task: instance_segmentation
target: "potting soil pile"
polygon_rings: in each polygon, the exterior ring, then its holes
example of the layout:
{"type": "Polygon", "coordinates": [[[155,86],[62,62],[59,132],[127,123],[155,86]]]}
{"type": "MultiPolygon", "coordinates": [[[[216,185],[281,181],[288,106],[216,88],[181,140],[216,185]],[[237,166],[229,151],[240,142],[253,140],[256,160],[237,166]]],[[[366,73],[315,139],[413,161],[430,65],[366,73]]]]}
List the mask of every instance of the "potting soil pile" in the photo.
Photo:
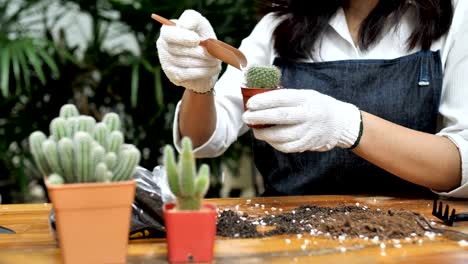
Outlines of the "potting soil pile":
{"type": "Polygon", "coordinates": [[[343,236],[350,238],[373,238],[377,237],[382,240],[387,239],[397,239],[420,236],[424,235],[425,231],[417,222],[416,219],[424,217],[410,211],[404,210],[395,211],[391,210],[384,211],[379,209],[373,209],[365,207],[343,205],[335,208],[312,206],[303,206],[294,209],[289,212],[279,213],[274,214],[272,213],[260,216],[250,216],[245,213],[239,214],[239,212],[231,210],[220,210],[218,215],[217,232],[218,236],[242,238],[250,238],[286,234],[307,234],[336,238],[343,236]]]}

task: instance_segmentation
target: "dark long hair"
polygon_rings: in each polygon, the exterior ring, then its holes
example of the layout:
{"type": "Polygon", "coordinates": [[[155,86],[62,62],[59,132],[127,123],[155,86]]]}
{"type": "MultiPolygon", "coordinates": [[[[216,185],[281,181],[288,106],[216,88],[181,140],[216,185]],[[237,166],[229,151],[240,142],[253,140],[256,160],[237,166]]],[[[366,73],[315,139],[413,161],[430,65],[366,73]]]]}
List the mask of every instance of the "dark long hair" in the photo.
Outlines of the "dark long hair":
{"type": "MultiPolygon", "coordinates": [[[[419,45],[424,49],[429,49],[433,42],[448,32],[452,21],[453,13],[452,0],[380,0],[376,6],[360,26],[358,44],[360,49],[366,50],[381,39],[383,33],[383,29],[393,25],[398,25],[400,19],[410,7],[414,8],[414,15],[415,27],[407,42],[409,50],[419,45]]],[[[281,58],[290,60],[306,58],[312,56],[314,45],[322,36],[332,16],[337,12],[338,8],[346,4],[347,0],[323,0],[319,1],[301,0],[271,0],[263,2],[263,12],[275,12],[277,17],[286,15],[274,31],[273,36],[275,50],[281,58]]]]}

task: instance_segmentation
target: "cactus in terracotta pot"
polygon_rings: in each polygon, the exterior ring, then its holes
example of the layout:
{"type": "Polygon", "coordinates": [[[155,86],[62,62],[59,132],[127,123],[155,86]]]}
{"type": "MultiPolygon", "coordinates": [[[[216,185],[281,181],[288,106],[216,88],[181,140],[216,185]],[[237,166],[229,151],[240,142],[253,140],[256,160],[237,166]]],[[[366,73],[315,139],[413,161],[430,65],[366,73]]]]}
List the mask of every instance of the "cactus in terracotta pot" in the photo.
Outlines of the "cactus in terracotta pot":
{"type": "MultiPolygon", "coordinates": [[[[243,98],[244,109],[247,109],[247,101],[253,96],[257,94],[262,93],[280,88],[280,84],[282,75],[280,69],[273,65],[250,65],[244,73],[245,83],[245,87],[241,87],[241,90],[243,98]]],[[[272,126],[267,124],[246,124],[252,128],[264,128],[272,126]]]]}
{"type": "Polygon", "coordinates": [[[29,137],[30,149],[36,164],[46,181],[47,192],[53,207],[51,211],[49,220],[51,226],[56,233],[61,250],[63,263],[79,264],[84,263],[126,263],[128,238],[130,224],[132,204],[134,200],[136,182],[131,178],[140,160],[140,151],[133,145],[124,143],[124,137],[120,129],[120,117],[114,113],[107,113],[101,122],[97,122],[93,117],[80,115],[76,107],[70,103],[61,107],[59,115],[50,122],[49,131],[49,136],[40,131],[34,131],[29,137]]]}
{"type": "Polygon", "coordinates": [[[278,88],[280,84],[281,76],[281,72],[276,66],[272,65],[251,65],[245,72],[245,79],[247,88],[265,88],[269,89],[274,88],[278,88]]]}
{"type": "Polygon", "coordinates": [[[164,162],[169,186],[172,192],[177,197],[176,208],[179,210],[200,210],[202,200],[206,194],[209,187],[209,166],[205,164],[202,164],[197,173],[196,169],[196,165],[193,153],[191,140],[186,137],[182,139],[182,144],[183,148],[178,161],[176,161],[173,148],[169,145],[166,146],[164,153],[164,162]]]}
{"type": "Polygon", "coordinates": [[[126,181],[130,179],[140,160],[140,152],[134,145],[124,144],[124,137],[120,129],[120,120],[118,115],[114,113],[109,113],[105,115],[102,121],[98,123],[95,119],[89,116],[79,115],[78,111],[74,105],[68,104],[61,108],[59,117],[54,118],[50,124],[50,134],[49,138],[42,131],[34,131],[29,138],[30,148],[37,166],[41,172],[47,178],[48,184],[99,182],[126,181]]]}

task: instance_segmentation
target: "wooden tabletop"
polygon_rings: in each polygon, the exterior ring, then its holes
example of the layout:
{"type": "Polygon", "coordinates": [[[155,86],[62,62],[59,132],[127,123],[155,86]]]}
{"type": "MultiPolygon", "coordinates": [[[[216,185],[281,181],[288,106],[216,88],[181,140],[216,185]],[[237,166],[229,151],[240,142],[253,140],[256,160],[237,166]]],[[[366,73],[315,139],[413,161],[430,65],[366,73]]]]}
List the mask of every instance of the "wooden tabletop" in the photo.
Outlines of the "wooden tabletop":
{"type": "MultiPolygon", "coordinates": [[[[398,247],[390,241],[383,246],[381,242],[377,243],[360,239],[349,239],[342,241],[335,239],[289,235],[250,239],[237,239],[217,238],[215,248],[215,263],[401,263],[468,263],[468,241],[455,241],[446,239],[442,237],[431,238],[427,237],[410,242],[402,241],[398,247]]],[[[0,225],[15,230],[17,234],[0,234],[0,264],[19,263],[45,263],[50,264],[61,263],[60,252],[48,226],[48,213],[51,208],[51,204],[22,204],[18,205],[0,205],[0,225]]],[[[340,204],[369,206],[369,208],[392,209],[406,209],[422,213],[430,220],[435,222],[437,227],[442,227],[468,233],[468,222],[459,222],[453,227],[447,227],[431,215],[433,201],[420,199],[408,199],[388,197],[342,196],[301,196],[299,197],[278,197],[245,199],[241,198],[219,199],[209,200],[222,209],[242,210],[247,213],[260,214],[264,212],[262,205],[267,209],[272,207],[281,208],[285,212],[300,205],[336,206],[340,204]]],[[[130,241],[128,252],[128,263],[166,263],[166,245],[164,239],[144,239],[130,241]]],[[[468,212],[468,200],[461,201],[445,201],[460,212],[468,212]]]]}

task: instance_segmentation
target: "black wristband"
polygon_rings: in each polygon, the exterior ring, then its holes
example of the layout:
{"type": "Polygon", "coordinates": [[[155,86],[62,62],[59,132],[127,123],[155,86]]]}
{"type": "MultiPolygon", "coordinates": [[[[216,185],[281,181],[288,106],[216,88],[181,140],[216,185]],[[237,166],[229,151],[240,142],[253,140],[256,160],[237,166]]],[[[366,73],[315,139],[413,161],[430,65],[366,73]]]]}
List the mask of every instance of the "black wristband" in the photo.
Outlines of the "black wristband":
{"type": "Polygon", "coordinates": [[[351,150],[355,148],[359,145],[363,132],[363,126],[362,113],[360,110],[360,124],[358,136],[355,142],[349,149],[351,150]]]}

